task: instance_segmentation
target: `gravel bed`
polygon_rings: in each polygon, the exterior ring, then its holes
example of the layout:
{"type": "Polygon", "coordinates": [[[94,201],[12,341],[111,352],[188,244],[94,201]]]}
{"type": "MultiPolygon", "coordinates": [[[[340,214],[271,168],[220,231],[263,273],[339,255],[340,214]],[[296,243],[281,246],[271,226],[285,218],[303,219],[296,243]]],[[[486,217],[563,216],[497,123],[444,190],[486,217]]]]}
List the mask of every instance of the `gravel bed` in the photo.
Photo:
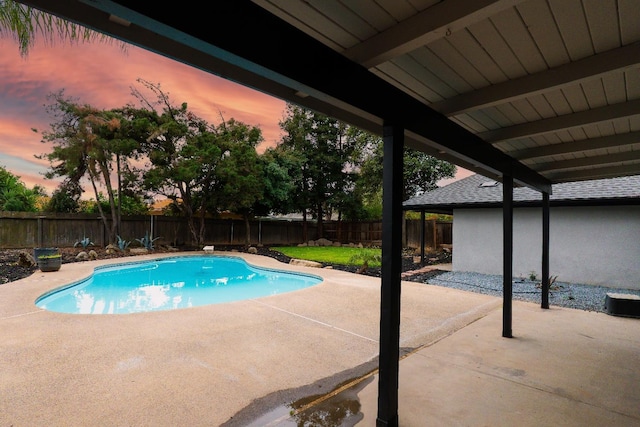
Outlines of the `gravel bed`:
{"type": "MultiPolygon", "coordinates": [[[[640,290],[620,289],[598,286],[564,283],[555,281],[551,286],[549,297],[549,305],[598,312],[605,312],[605,298],[607,293],[618,293],[640,295],[640,290]]],[[[445,272],[429,278],[424,283],[502,297],[502,276],[465,272],[445,272]]],[[[515,279],[513,283],[513,299],[518,300],[532,302],[540,304],[541,296],[540,282],[520,279],[515,279]]]]}

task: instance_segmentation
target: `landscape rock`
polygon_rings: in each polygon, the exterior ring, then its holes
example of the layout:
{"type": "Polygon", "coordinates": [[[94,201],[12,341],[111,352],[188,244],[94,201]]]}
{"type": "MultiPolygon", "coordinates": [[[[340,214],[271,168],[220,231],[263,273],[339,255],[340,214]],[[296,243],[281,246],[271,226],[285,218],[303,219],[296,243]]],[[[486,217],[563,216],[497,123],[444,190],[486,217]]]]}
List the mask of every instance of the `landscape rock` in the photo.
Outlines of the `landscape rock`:
{"type": "Polygon", "coordinates": [[[85,261],[89,259],[89,256],[87,252],[83,251],[82,251],[78,253],[75,258],[78,261],[85,261]]]}
{"type": "Polygon", "coordinates": [[[332,246],[333,244],[333,242],[332,241],[325,238],[321,238],[317,240],[316,239],[315,244],[318,246],[332,246]]]}
{"type": "Polygon", "coordinates": [[[21,251],[19,254],[18,261],[18,265],[22,267],[29,267],[27,268],[35,267],[37,266],[37,262],[35,260],[33,256],[25,251],[21,251]]]}
{"type": "Polygon", "coordinates": [[[133,254],[146,254],[149,252],[148,249],[144,248],[132,248],[134,249],[130,249],[130,253],[133,254]]]}
{"type": "Polygon", "coordinates": [[[317,262],[313,261],[298,259],[290,259],[289,264],[309,267],[320,268],[322,267],[322,264],[317,262]]]}
{"type": "Polygon", "coordinates": [[[108,253],[116,253],[120,251],[120,248],[117,246],[113,244],[110,244],[106,246],[105,249],[107,252],[108,253]]]}

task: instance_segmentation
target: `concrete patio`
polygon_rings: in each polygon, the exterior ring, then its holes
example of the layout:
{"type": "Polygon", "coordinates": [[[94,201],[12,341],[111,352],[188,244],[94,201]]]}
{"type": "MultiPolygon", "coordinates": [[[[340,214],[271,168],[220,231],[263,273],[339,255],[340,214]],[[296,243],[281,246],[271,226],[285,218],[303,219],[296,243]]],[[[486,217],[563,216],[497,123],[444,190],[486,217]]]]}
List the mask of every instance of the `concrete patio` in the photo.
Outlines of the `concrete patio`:
{"type": "MultiPolygon", "coordinates": [[[[332,412],[337,425],[375,426],[377,410],[376,357],[379,349],[380,279],[337,271],[284,265],[270,258],[234,253],[255,265],[323,275],[324,283],[304,290],[251,300],[179,310],[125,315],[72,315],[43,311],[34,306],[35,299],[46,291],[90,275],[94,267],[114,262],[105,261],[65,264],[59,272],[37,273],[26,279],[0,286],[0,426],[133,426],[296,425],[303,420],[310,423],[326,412],[332,412]]],[[[482,426],[487,425],[640,425],[640,320],[554,307],[545,311],[533,304],[513,301],[513,339],[501,338],[502,299],[493,297],[404,281],[402,287],[401,347],[407,351],[400,363],[399,424],[403,426],[446,425],[482,426]]],[[[147,255],[135,259],[153,259],[161,256],[147,255]]]]}

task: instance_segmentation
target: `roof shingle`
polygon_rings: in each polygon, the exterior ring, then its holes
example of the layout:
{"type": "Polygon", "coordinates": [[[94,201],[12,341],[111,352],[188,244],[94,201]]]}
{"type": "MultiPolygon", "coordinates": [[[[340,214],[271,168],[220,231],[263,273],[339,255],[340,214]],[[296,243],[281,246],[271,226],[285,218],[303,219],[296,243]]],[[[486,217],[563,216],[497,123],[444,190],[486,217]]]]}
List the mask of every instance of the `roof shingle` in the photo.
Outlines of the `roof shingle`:
{"type": "MultiPolygon", "coordinates": [[[[493,181],[483,176],[475,174],[403,202],[404,209],[424,209],[447,210],[464,207],[479,207],[498,206],[502,204],[502,197],[503,187],[501,183],[494,185],[481,185],[493,181]]],[[[615,178],[553,184],[549,203],[556,205],[572,205],[576,204],[589,205],[601,205],[608,202],[640,204],[640,175],[615,178]]],[[[527,187],[516,187],[513,192],[514,205],[535,205],[540,203],[542,199],[542,194],[527,187]]]]}

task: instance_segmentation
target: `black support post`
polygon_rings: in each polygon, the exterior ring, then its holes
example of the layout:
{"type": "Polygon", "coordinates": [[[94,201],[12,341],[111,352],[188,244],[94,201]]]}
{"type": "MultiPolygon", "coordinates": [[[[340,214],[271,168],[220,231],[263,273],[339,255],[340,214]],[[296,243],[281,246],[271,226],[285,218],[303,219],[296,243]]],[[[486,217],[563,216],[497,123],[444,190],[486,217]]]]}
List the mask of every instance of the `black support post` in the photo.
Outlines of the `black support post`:
{"type": "Polygon", "coordinates": [[[420,242],[420,246],[421,250],[420,255],[420,265],[424,267],[425,259],[425,211],[423,208],[420,212],[420,237],[421,235],[420,242]]]}
{"type": "Polygon", "coordinates": [[[542,285],[541,308],[545,309],[549,308],[549,290],[550,285],[549,268],[549,258],[550,234],[549,230],[550,224],[550,208],[549,193],[543,191],[542,218],[542,285]]]}
{"type": "Polygon", "coordinates": [[[398,388],[399,366],[400,310],[402,259],[402,228],[403,160],[404,128],[385,124],[383,134],[384,145],[383,166],[383,207],[382,230],[382,264],[380,330],[379,370],[377,426],[398,426],[398,388]]]}
{"type": "Polygon", "coordinates": [[[512,286],[513,246],[513,176],[504,175],[503,178],[503,326],[502,337],[512,338],[512,286]]]}

